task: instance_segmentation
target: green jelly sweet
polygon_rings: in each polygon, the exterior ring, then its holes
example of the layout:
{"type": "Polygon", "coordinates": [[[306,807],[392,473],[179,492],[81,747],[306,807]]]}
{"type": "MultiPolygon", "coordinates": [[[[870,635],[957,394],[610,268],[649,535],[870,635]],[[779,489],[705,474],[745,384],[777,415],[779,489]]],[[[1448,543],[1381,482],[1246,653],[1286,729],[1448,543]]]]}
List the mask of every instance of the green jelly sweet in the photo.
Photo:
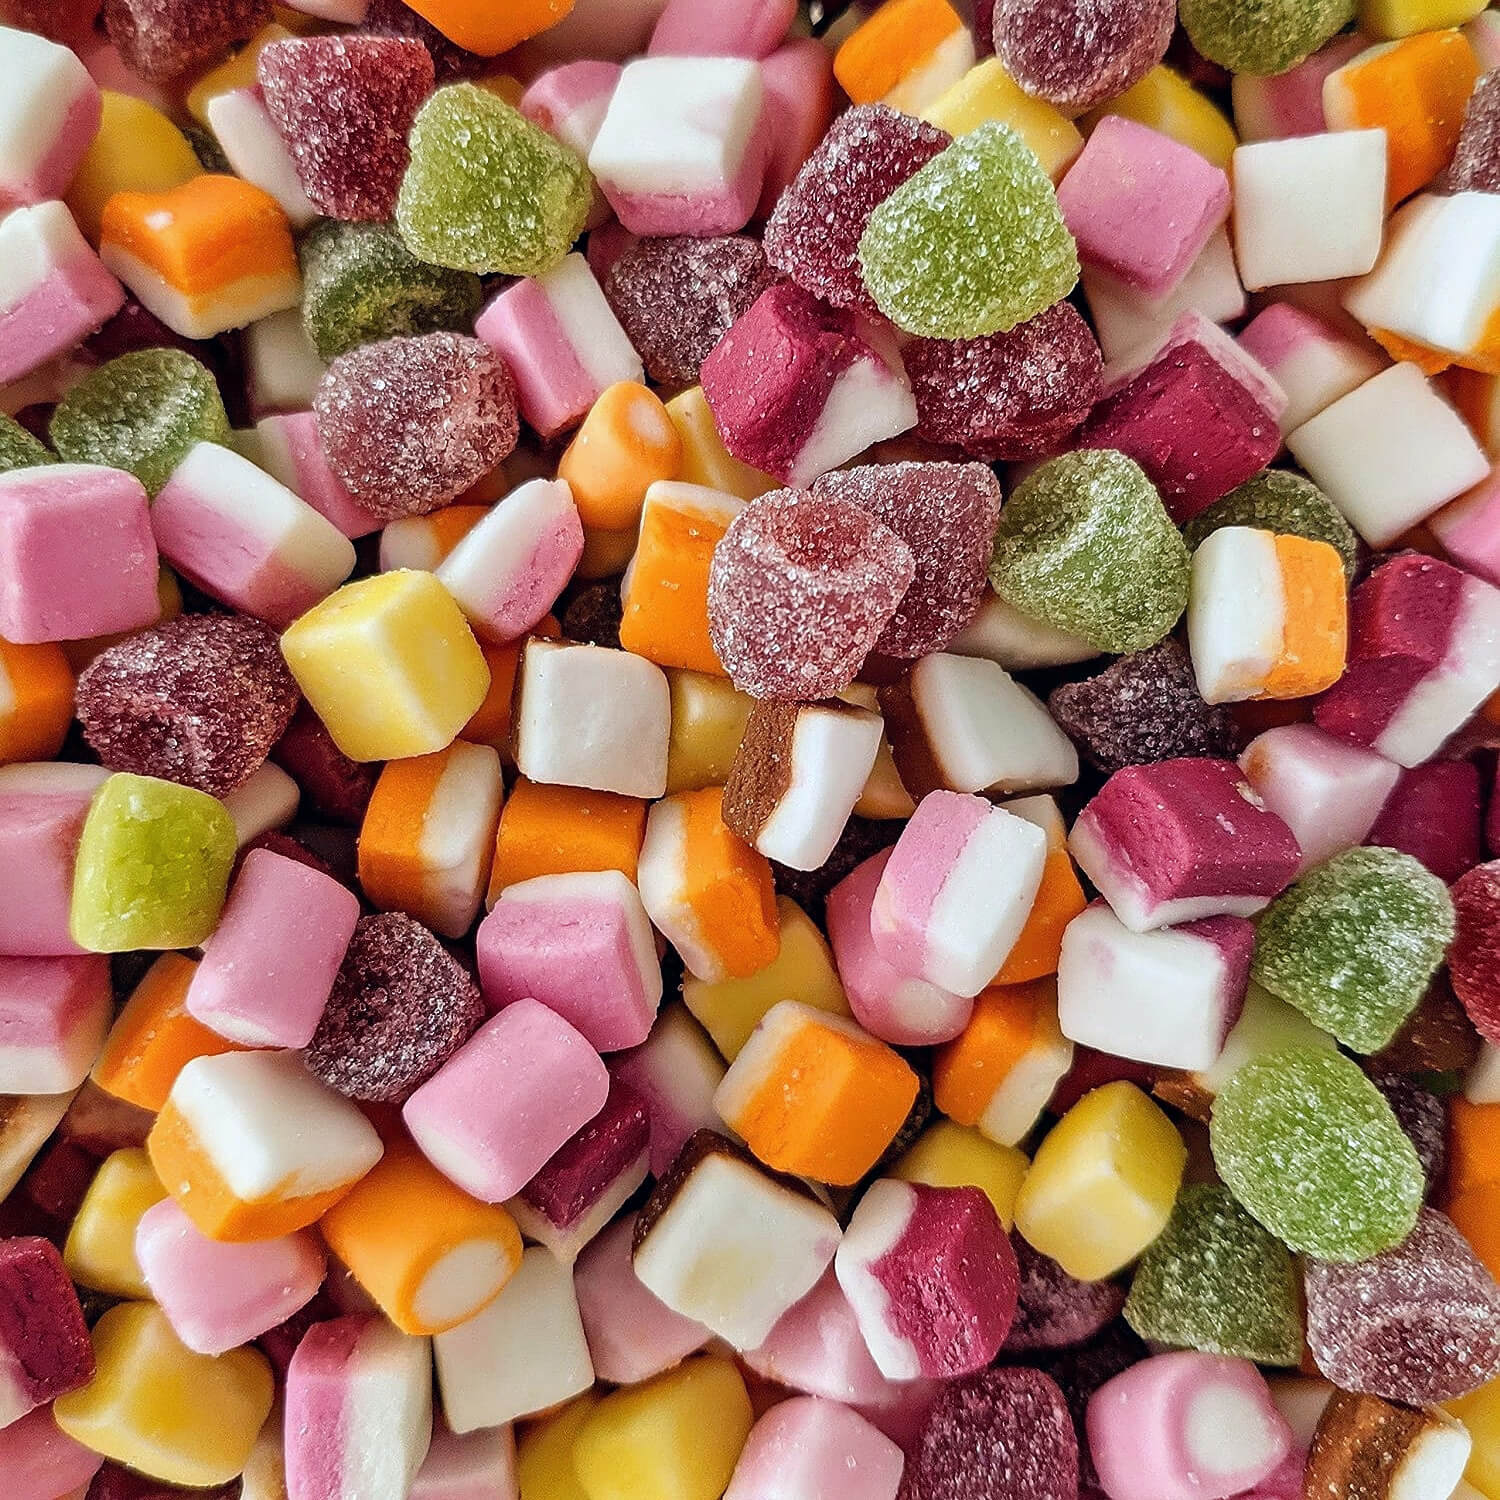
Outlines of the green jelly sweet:
{"type": "Polygon", "coordinates": [[[1354,531],[1330,499],[1311,480],[1289,471],[1266,469],[1191,518],[1183,527],[1183,536],[1191,552],[1212,532],[1228,526],[1241,526],[1325,542],[1339,551],[1347,578],[1352,579],[1357,559],[1358,545],[1354,531]]]}
{"type": "Polygon", "coordinates": [[[203,942],[216,927],[236,853],[236,834],[231,816],[217,799],[195,789],[152,777],[117,772],[102,783],[91,802],[77,853],[70,917],[71,935],[80,946],[94,952],[191,948],[203,942]]]}
{"type": "Polygon", "coordinates": [[[1273,1365],[1297,1365],[1302,1351],[1299,1278],[1293,1258],[1285,1246],[1250,1216],[1224,1187],[1198,1183],[1182,1188],[1165,1231],[1148,1248],[1137,1268],[1124,1309],[1124,1317],[1140,1336],[1154,1342],[1273,1365]]]}
{"type": "Polygon", "coordinates": [[[0,413],[0,472],[37,466],[53,462],[55,458],[42,443],[10,416],[0,413]]]}
{"type": "Polygon", "coordinates": [[[419,110],[409,135],[410,161],[397,201],[396,223],[410,253],[431,264],[480,274],[541,275],[556,266],[572,247],[583,227],[593,201],[593,179],[581,159],[491,92],[466,82],[439,88],[419,110]]]}
{"type": "Polygon", "coordinates": [[[921,337],[956,340],[1008,331],[1066,297],[1079,279],[1076,246],[1062,219],[1054,187],[1035,155],[1012,128],[992,121],[959,138],[908,179],[875,209],[861,238],[858,251],[864,284],[879,309],[899,328],[921,337]]]}
{"type": "Polygon", "coordinates": [[[1340,31],[1355,16],[1356,0],[1179,0],[1179,19],[1194,47],[1207,59],[1235,72],[1265,75],[1282,73],[1311,54],[1340,31]]]}
{"type": "Polygon", "coordinates": [[[156,347],[129,353],[98,367],[68,393],[55,410],[49,430],[56,451],[65,462],[105,465],[133,473],[152,495],[158,493],[184,456],[199,442],[225,443],[231,429],[215,379],[204,365],[182,350],[156,347]]]}
{"type": "Polygon", "coordinates": [[[1454,909],[1445,884],[1411,856],[1389,848],[1347,849],[1305,874],[1258,918],[1254,979],[1355,1052],[1371,1054],[1386,1046],[1421,1001],[1455,933],[1454,909]]]}
{"type": "Polygon", "coordinates": [[[998,594],[1023,613],[1086,640],[1102,652],[1141,652],[1163,638],[1180,618],[1188,600],[1189,552],[1150,480],[1135,461],[1111,449],[1072,451],[1041,465],[1017,487],[1000,515],[989,579],[998,594]]]}
{"type": "Polygon", "coordinates": [[[1341,1263],[1364,1259],[1401,1242],[1414,1226],[1426,1187],[1421,1161],[1386,1100],[1354,1062],[1338,1052],[1296,1046],[1267,1054],[1241,1067],[1218,1094],[1212,1108],[1210,1136],[1214,1162],[1223,1181],[1255,1218],[1293,1250],[1341,1263]]]}

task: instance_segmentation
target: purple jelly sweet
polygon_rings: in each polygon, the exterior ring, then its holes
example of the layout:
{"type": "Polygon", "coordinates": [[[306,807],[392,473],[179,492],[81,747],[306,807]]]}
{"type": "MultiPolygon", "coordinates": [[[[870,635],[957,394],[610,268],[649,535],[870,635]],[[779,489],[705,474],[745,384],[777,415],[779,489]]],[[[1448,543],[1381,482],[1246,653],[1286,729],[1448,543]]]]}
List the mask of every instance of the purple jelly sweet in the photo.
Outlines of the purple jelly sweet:
{"type": "Polygon", "coordinates": [[[163,1480],[150,1477],[107,1460],[96,1472],[86,1491],[85,1500],[238,1500],[243,1491],[239,1480],[210,1488],[184,1488],[163,1480]]]}
{"type": "Polygon", "coordinates": [[[764,230],[764,251],[771,266],[808,291],[834,305],[873,313],[877,310],[864,287],[857,248],[874,208],[952,142],[947,132],[880,104],[857,105],[839,117],[779,200],[764,230]]]}
{"type": "Polygon", "coordinates": [[[150,82],[164,82],[220,61],[232,47],[248,39],[272,18],[271,0],[104,0],[105,30],[129,69],[150,82]]]}
{"type": "Polygon", "coordinates": [[[1039,1361],[1044,1372],[1056,1383],[1064,1398],[1080,1445],[1079,1452],[1080,1481],[1084,1487],[1097,1488],[1098,1480],[1084,1435],[1084,1428],[1087,1406],[1094,1393],[1110,1380],[1148,1355],[1147,1346],[1122,1319],[1109,1324],[1099,1335],[1084,1344],[1039,1361]]]}
{"type": "Polygon", "coordinates": [[[831,696],[849,684],[891,620],[915,575],[913,552],[894,532],[855,504],[782,489],[751,502],[733,521],[715,551],[710,571],[708,602],[710,633],[714,649],[736,687],[757,697],[803,701],[831,696]]]}
{"type": "Polygon", "coordinates": [[[335,360],[321,380],[314,401],[319,438],[330,466],[362,506],[386,520],[428,513],[454,500],[476,481],[493,471],[514,449],[520,429],[514,385],[502,359],[484,342],[448,331],[416,337],[395,338],[357,348],[335,360]]]}
{"type": "Polygon", "coordinates": [[[1101,387],[1103,360],[1096,338],[1077,309],[1064,300],[1005,333],[958,341],[911,339],[902,351],[918,410],[918,435],[933,442],[954,444],[984,461],[1032,459],[1057,452],[1088,415],[1101,387]]]}
{"type": "Polygon", "coordinates": [[[273,41],[258,57],[257,74],[267,109],[287,146],[306,195],[322,213],[341,220],[389,220],[410,157],[406,139],[418,108],[434,88],[433,58],[418,40],[374,36],[329,35],[273,41]]]}
{"type": "Polygon", "coordinates": [[[190,614],[136,633],[101,652],[78,677],[74,708],[87,740],[107,768],[174,781],[220,797],[237,788],[260,767],[289,724],[298,705],[299,693],[280,653],[276,632],[261,622],[241,616],[190,614]]]}
{"type": "Polygon", "coordinates": [[[885,655],[911,660],[943,649],[972,619],[981,601],[1002,499],[999,483],[990,469],[980,463],[900,462],[833,471],[814,482],[813,496],[855,504],[889,528],[912,550],[916,575],[891,620],[877,640],[875,650],[885,655]]]}
{"type": "Polygon", "coordinates": [[[1020,1235],[1011,1235],[1019,1270],[1019,1290],[1015,1317],[1004,1346],[1006,1353],[1017,1354],[1073,1348],[1093,1338],[1122,1312],[1126,1289],[1112,1281],[1085,1282],[1071,1276],[1053,1259],[1030,1246],[1020,1235]]]}
{"type": "Polygon", "coordinates": [[[1446,1169],[1448,1124],[1447,1109],[1443,1099],[1415,1079],[1403,1073],[1371,1070],[1371,1080],[1385,1098],[1402,1129],[1415,1148],[1427,1182],[1429,1197],[1442,1186],[1446,1169]]]}
{"type": "Polygon", "coordinates": [[[94,1375],[94,1355],[78,1297],[56,1247],[46,1239],[31,1237],[0,1240],[0,1425],[6,1425],[38,1406],[86,1384],[94,1375]]]}
{"type": "Polygon", "coordinates": [[[605,295],[652,380],[671,387],[696,384],[701,364],[727,330],[776,279],[757,240],[744,235],[701,238],[678,236],[639,239],[614,261],[603,283],[605,295]]]}
{"type": "Polygon", "coordinates": [[[1402,1243],[1369,1259],[1349,1264],[1307,1259],[1305,1270],[1308,1345],[1320,1370],[1341,1388],[1421,1407],[1456,1399],[1500,1375],[1500,1287],[1451,1220],[1431,1209],[1422,1209],[1414,1229],[1402,1243]]]}
{"type": "Polygon", "coordinates": [[[357,827],[361,823],[378,778],[379,765],[352,761],[339,750],[321,721],[306,704],[301,705],[269,756],[297,782],[311,811],[336,823],[357,827]]]}
{"type": "Polygon", "coordinates": [[[308,1070],[348,1098],[371,1103],[402,1103],[466,1041],[487,1014],[476,982],[426,927],[404,913],[395,912],[360,918],[322,1017],[305,1054],[308,1070]]]}
{"type": "Polygon", "coordinates": [[[1176,23],[1176,7],[1172,0],[995,0],[992,36],[996,54],[1012,78],[1028,93],[1056,105],[1071,116],[1082,113],[1132,87],[1165,57],[1176,23]]]}
{"type": "Polygon", "coordinates": [[[1493,71],[1480,78],[1468,102],[1458,143],[1442,185],[1451,193],[1475,191],[1500,194],[1500,71],[1493,71]]]}
{"type": "Polygon", "coordinates": [[[1478,767],[1469,761],[1434,761],[1403,771],[1379,814],[1366,840],[1368,844],[1401,850],[1420,860],[1433,874],[1450,884],[1482,860],[1480,775],[1478,767]]]}
{"type": "Polygon", "coordinates": [[[481,76],[495,67],[490,59],[473,53],[453,42],[403,0],[369,0],[361,31],[372,35],[411,38],[421,42],[433,59],[438,84],[460,79],[481,76]]]}

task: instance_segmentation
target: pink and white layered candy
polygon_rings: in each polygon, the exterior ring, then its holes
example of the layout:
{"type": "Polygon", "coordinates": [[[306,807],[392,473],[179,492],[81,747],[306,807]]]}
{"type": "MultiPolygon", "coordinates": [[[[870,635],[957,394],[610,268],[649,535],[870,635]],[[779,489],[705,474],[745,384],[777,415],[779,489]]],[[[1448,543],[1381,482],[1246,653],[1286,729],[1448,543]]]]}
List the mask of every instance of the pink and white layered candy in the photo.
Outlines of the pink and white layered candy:
{"type": "Polygon", "coordinates": [[[1103,902],[1095,902],[1071,921],[1063,932],[1057,979],[1060,1029],[1068,1039],[1113,1056],[1174,1069],[1201,1070],[1214,1063],[1243,1006],[1254,947],[1254,928],[1247,919],[1222,915],[1142,934],[1129,931],[1103,902]]]}
{"type": "Polygon", "coordinates": [[[103,1044],[112,1017],[113,1001],[108,959],[98,954],[72,957],[0,957],[0,1095],[50,1095],[75,1090],[86,1077],[103,1044]]]}
{"type": "Polygon", "coordinates": [[[272,1239],[239,1244],[214,1241],[203,1236],[173,1198],[166,1198],[149,1208],[138,1223],[134,1245],[136,1259],[150,1291],[184,1345],[198,1353],[216,1355],[242,1345],[284,1322],[311,1300],[322,1283],[327,1265],[323,1249],[315,1236],[303,1231],[272,1239]]]}
{"type": "Polygon", "coordinates": [[[1402,766],[1412,767],[1430,758],[1500,684],[1500,590],[1440,560],[1410,553],[1392,558],[1375,569],[1352,594],[1349,663],[1343,678],[1319,699],[1314,714],[1319,727],[1339,739],[1366,746],[1402,766]]]}
{"type": "Polygon", "coordinates": [[[1278,421],[1283,433],[1292,431],[1381,371],[1383,362],[1372,345],[1357,343],[1311,313],[1289,303],[1279,302],[1268,305],[1239,333],[1238,344],[1270,374],[1286,395],[1286,405],[1278,421]]]}
{"type": "Polygon", "coordinates": [[[427,1455],[412,1485],[406,1500],[519,1500],[514,1434],[508,1425],[459,1435],[440,1427],[434,1430],[427,1455]]]}
{"type": "Polygon", "coordinates": [[[885,332],[849,311],[831,309],[790,281],[771,287],[734,323],[704,361],[700,373],[703,391],[729,453],[793,486],[803,486],[878,442],[910,430],[917,422],[915,401],[896,347],[885,332]]]}
{"type": "Polygon", "coordinates": [[[206,943],[184,1000],[188,1013],[216,1033],[247,1047],[302,1048],[312,1039],[360,914],[359,898],[339,881],[300,862],[266,849],[253,849],[243,858],[217,927],[206,943]]]}
{"type": "Polygon", "coordinates": [[[151,522],[159,550],[176,569],[212,597],[281,628],[331,593],[355,569],[354,545],[335,525],[254,464],[227,448],[205,441],[194,446],[180,462],[152,505],[151,522]]]}
{"type": "Polygon", "coordinates": [[[643,366],[583,255],[572,253],[544,275],[524,278],[503,291],[481,312],[474,327],[477,336],[501,354],[515,381],[522,416],[546,439],[578,423],[610,384],[643,381],[643,366]]]}
{"type": "Polygon", "coordinates": [[[380,530],[384,522],[357,502],[328,464],[317,432],[316,415],[310,410],[271,414],[261,419],[254,430],[258,441],[259,460],[269,474],[352,540],[380,530]]]}
{"type": "Polygon", "coordinates": [[[860,864],[828,893],[825,923],[839,978],[856,1019],[872,1035],[895,1046],[924,1046],[941,1044],[956,1037],[967,1024],[973,1009],[973,998],[955,995],[922,979],[906,976],[884,959],[875,946],[871,928],[871,912],[877,888],[892,854],[887,849],[860,864]]]}
{"type": "Polygon", "coordinates": [[[1145,1359],[1103,1385],[1089,1400],[1086,1415],[1087,1440],[1102,1489],[1110,1500],[1220,1500],[1252,1489],[1280,1467],[1293,1446],[1290,1429],[1272,1401],[1264,1376],[1249,1361],[1180,1351],[1145,1359]]]}
{"type": "Polygon", "coordinates": [[[1322,103],[1324,79],[1366,48],[1366,40],[1356,35],[1336,37],[1319,50],[1283,73],[1264,77],[1240,72],[1233,77],[1231,87],[1235,126],[1241,141],[1250,142],[1316,135],[1327,130],[1322,103]]]}
{"type": "Polygon", "coordinates": [[[0,76],[6,83],[0,98],[0,208],[63,197],[101,122],[102,105],[100,89],[73,51],[30,32],[0,26],[0,76]]]}
{"type": "Polygon", "coordinates": [[[314,1324],[299,1342],[286,1375],[284,1429],[288,1500],[342,1500],[353,1494],[391,1498],[406,1495],[427,1453],[433,1428],[430,1340],[403,1335],[379,1315],[354,1315],[314,1324]]]}
{"type": "Polygon", "coordinates": [[[486,1002],[497,1011],[527,997],[542,1003],[564,1018],[600,1053],[638,1046],[647,1039],[663,994],[653,929],[635,885],[618,870],[540,876],[505,888],[476,935],[479,975],[486,1002]]]}
{"type": "Polygon", "coordinates": [[[1076,819],[1068,843],[1074,858],[1126,928],[1137,933],[1221,915],[1250,916],[1261,910],[1292,881],[1302,854],[1286,822],[1262,806],[1234,762],[1207,758],[1181,758],[1128,767],[1114,774],[1076,819]]]}
{"type": "Polygon", "coordinates": [[[1100,121],[1058,188],[1058,204],[1084,264],[1100,268],[1125,285],[1152,298],[1164,297],[1181,281],[1229,213],[1231,193],[1227,175],[1195,151],[1146,126],[1120,116],[1107,115],[1100,121]]]}
{"type": "Polygon", "coordinates": [[[504,498],[464,535],[435,571],[481,636],[502,643],[522,636],[541,620],[566,585],[584,550],[583,528],[567,480],[538,478],[528,481],[504,498]]]}
{"type": "Polygon", "coordinates": [[[294,230],[305,229],[321,215],[306,194],[290,153],[264,103],[259,86],[228,90],[210,97],[205,108],[208,124],[233,173],[269,194],[282,208],[294,230]]]}
{"type": "Polygon", "coordinates": [[[876,952],[898,971],[963,997],[973,997],[992,981],[1023,928],[1039,888],[1046,857],[1046,836],[1040,828],[975,796],[937,790],[924,797],[902,833],[878,882],[871,909],[871,933],[876,952]]]}
{"type": "Polygon", "coordinates": [[[49,1405],[37,1407],[0,1429],[0,1471],[5,1477],[8,1500],[82,1500],[90,1483],[104,1462],[103,1456],[83,1446],[58,1428],[49,1405]]]}
{"type": "Polygon", "coordinates": [[[257,415],[278,411],[294,411],[309,407],[327,367],[306,333],[300,307],[293,307],[259,318],[245,328],[243,338],[246,366],[246,384],[252,412],[257,415]]]}
{"type": "Polygon", "coordinates": [[[1500,585],[1500,465],[1478,484],[1429,518],[1427,526],[1450,559],[1488,583],[1500,585]]]}
{"type": "Polygon", "coordinates": [[[777,1404],[755,1424],[740,1457],[723,1500],[896,1500],[905,1461],[901,1448],[851,1408],[814,1397],[799,1397],[777,1404]]]}
{"type": "Polygon", "coordinates": [[[931,1187],[883,1178],[867,1189],[845,1232],[835,1260],[835,1270],[877,1366],[888,1379],[955,1378],[985,1367],[997,1356],[1015,1316],[1020,1274],[1013,1246],[989,1198],[976,1187],[931,1187]]]}
{"type": "Polygon", "coordinates": [[[770,56],[782,42],[796,15],[796,0],[748,0],[732,6],[703,6],[699,0],[669,0],[653,31],[648,51],[651,56],[735,57],[759,60],[770,56]]]}
{"type": "Polygon", "coordinates": [[[1413,363],[1399,363],[1375,375],[1285,436],[1293,457],[1372,547],[1383,548],[1487,476],[1491,463],[1465,423],[1413,363]]]}
{"type": "Polygon", "coordinates": [[[541,74],[528,86],[517,106],[520,113],[586,160],[602,125],[621,72],[620,66],[612,62],[581,59],[560,65],[541,74]]]}
{"type": "Polygon", "coordinates": [[[14,643],[74,640],[132,630],[154,622],[161,612],[157,591],[158,559],[145,489],[132,474],[96,465],[53,464],[0,473],[0,636],[14,643]]]}
{"type": "Polygon", "coordinates": [[[661,1177],[688,1139],[698,1130],[714,1126],[719,1121],[712,1101],[726,1070],[724,1061],[700,1025],[680,1002],[671,1003],[660,1012],[647,1040],[638,1047],[610,1058],[611,1074],[629,1084],[646,1103],[650,1136],[650,1169],[653,1176],[661,1177]]]}
{"type": "Polygon", "coordinates": [[[567,1021],[544,1005],[530,998],[515,1002],[480,1028],[405,1104],[402,1114],[414,1141],[436,1167],[467,1192],[485,1202],[499,1203],[514,1196],[576,1132],[604,1108],[610,1077],[597,1052],[567,1021]]]}
{"type": "Polygon", "coordinates": [[[500,1293],[479,1315],[433,1338],[438,1385],[447,1426],[458,1435],[495,1427],[547,1410],[591,1388],[595,1378],[570,1272],[545,1247],[527,1247],[519,1267],[500,1293]]]}
{"type": "Polygon", "coordinates": [[[12,210],[0,223],[0,384],[10,384],[71,349],[118,311],[124,303],[124,289],[81,235],[66,205],[54,200],[12,210]]]}
{"type": "Polygon", "coordinates": [[[769,142],[760,69],[753,59],[656,56],[631,61],[622,71],[588,157],[589,166],[621,224],[636,235],[725,235],[743,228],[754,213],[761,194],[769,142]]]}

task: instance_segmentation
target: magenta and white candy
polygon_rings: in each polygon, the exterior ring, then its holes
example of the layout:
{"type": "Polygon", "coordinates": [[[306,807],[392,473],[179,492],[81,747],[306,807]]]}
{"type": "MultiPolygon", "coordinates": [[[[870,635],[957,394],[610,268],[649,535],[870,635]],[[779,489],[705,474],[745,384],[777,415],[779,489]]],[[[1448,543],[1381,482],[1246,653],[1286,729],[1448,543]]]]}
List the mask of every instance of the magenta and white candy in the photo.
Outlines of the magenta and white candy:
{"type": "Polygon", "coordinates": [[[1279,421],[1283,434],[1295,429],[1375,375],[1383,368],[1377,352],[1367,343],[1357,343],[1306,310],[1284,302],[1272,303],[1255,316],[1238,335],[1238,342],[1275,380],[1287,397],[1279,421]]]}
{"type": "Polygon", "coordinates": [[[91,955],[74,957],[0,957],[0,1095],[51,1095],[72,1091],[84,1081],[103,1044],[112,1017],[113,998],[107,957],[91,955]]]}
{"type": "Polygon", "coordinates": [[[434,1430],[426,1457],[411,1486],[407,1500],[519,1500],[514,1434],[509,1426],[482,1429],[460,1435],[440,1427],[434,1430]]]}
{"type": "Polygon", "coordinates": [[[738,1462],[723,1500],[897,1500],[905,1460],[901,1448],[851,1408],[815,1397],[799,1397],[777,1404],[755,1424],[738,1462]]]}

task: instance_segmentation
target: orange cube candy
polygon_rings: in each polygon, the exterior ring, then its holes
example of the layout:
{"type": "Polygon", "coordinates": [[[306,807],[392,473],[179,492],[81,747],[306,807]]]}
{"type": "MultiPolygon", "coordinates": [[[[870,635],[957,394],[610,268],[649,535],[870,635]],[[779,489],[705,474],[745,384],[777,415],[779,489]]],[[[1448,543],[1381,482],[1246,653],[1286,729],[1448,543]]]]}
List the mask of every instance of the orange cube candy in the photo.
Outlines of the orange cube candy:
{"type": "Polygon", "coordinates": [[[1450,1194],[1457,1197],[1473,1189],[1500,1183],[1500,1103],[1476,1104],[1460,1095],[1450,1101],[1448,1120],[1448,1164],[1447,1181],[1450,1194]]]}
{"type": "Polygon", "coordinates": [[[609,532],[635,527],[646,495],[655,482],[676,479],[683,457],[683,443],[663,403],[648,387],[629,381],[613,384],[599,396],[558,463],[558,477],[568,481],[584,527],[609,532]]]}
{"type": "Polygon", "coordinates": [[[529,782],[518,778],[501,813],[495,842],[487,904],[492,906],[505,887],[543,875],[618,870],[634,883],[646,825],[647,809],[645,801],[612,793],[529,782]]]}
{"type": "Polygon", "coordinates": [[[1452,1195],[1447,1205],[1447,1214],[1468,1241],[1479,1259],[1494,1277],[1500,1278],[1500,1182],[1492,1181],[1452,1195]]]}
{"type": "Polygon", "coordinates": [[[654,484],[646,494],[636,552],[623,587],[624,609],[619,638],[624,649],[662,665],[725,676],[710,640],[708,620],[708,580],[714,549],[745,504],[737,498],[701,487],[673,481],[654,484]]]}
{"type": "Polygon", "coordinates": [[[301,296],[301,276],[290,227],[284,211],[268,193],[237,177],[207,173],[166,191],[153,193],[119,192],[108,200],[102,214],[100,257],[149,311],[179,335],[203,340],[297,305],[301,296]]]}
{"type": "Polygon", "coordinates": [[[497,56],[559,23],[571,12],[575,0],[408,0],[410,7],[450,40],[467,50],[483,56],[497,56]]]}
{"type": "Polygon", "coordinates": [[[935,101],[975,63],[975,51],[971,35],[949,0],[888,0],[841,45],[834,59],[835,78],[855,104],[882,102],[913,115],[935,101]]]}
{"type": "MultiPolygon", "coordinates": [[[[490,685],[483,702],[461,732],[460,738],[474,744],[489,745],[496,749],[506,765],[512,764],[511,739],[512,717],[515,683],[526,636],[513,641],[496,644],[480,642],[480,649],[490,672],[490,685]]],[[[558,622],[550,613],[538,623],[530,634],[555,640],[562,634],[558,622]]]]}
{"type": "Polygon", "coordinates": [[[1047,851],[1041,884],[1024,926],[993,983],[998,986],[1017,985],[1056,974],[1064,929],[1088,904],[1067,848],[1065,823],[1053,797],[1042,795],[1020,799],[1004,804],[1006,810],[1042,828],[1047,837],[1047,851]]]}
{"type": "Polygon", "coordinates": [[[74,677],[64,650],[57,643],[15,644],[0,638],[0,763],[51,759],[61,748],[72,718],[74,677]]]}

